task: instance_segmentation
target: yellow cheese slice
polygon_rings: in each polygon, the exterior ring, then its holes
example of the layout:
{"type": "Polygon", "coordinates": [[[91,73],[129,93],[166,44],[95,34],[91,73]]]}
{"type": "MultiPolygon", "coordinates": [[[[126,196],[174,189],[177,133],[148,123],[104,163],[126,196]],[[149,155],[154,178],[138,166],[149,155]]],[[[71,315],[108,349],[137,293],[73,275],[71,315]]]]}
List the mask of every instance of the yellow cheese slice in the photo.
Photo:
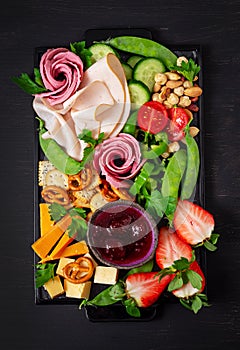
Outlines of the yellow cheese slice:
{"type": "Polygon", "coordinates": [[[55,224],[54,225],[51,229],[36,241],[32,244],[32,248],[35,252],[41,259],[45,258],[50,251],[64,233],[67,229],[68,227],[71,223],[71,218],[69,215],[65,215],[62,219],[55,224]]]}
{"type": "Polygon", "coordinates": [[[40,235],[42,236],[48,232],[53,226],[54,225],[54,221],[52,220],[50,215],[49,212],[48,207],[49,209],[49,204],[45,203],[40,203],[39,205],[40,223],[40,235]]]}
{"type": "Polygon", "coordinates": [[[63,270],[63,269],[66,265],[75,261],[75,259],[69,258],[62,257],[64,258],[60,258],[56,272],[56,274],[61,276],[64,277],[63,270]]]}
{"type": "Polygon", "coordinates": [[[66,296],[71,298],[75,298],[82,299],[80,298],[88,299],[90,294],[90,291],[92,283],[91,281],[88,281],[84,283],[80,283],[76,284],[72,283],[69,281],[65,279],[64,280],[64,289],[66,293],[66,296]]]}

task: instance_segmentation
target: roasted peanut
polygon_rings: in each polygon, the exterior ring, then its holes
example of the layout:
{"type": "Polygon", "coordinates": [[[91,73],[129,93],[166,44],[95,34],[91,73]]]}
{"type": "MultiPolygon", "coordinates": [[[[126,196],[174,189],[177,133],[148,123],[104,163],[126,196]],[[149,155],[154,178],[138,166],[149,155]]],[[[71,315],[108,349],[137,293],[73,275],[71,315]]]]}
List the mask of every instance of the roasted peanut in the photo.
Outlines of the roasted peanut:
{"type": "Polygon", "coordinates": [[[178,104],[179,100],[179,98],[176,94],[172,93],[171,93],[167,99],[167,100],[170,104],[174,105],[178,104]]]}
{"type": "Polygon", "coordinates": [[[182,86],[178,86],[180,87],[174,88],[173,92],[178,96],[179,96],[179,97],[183,95],[184,91],[184,87],[182,86]]]}
{"type": "Polygon", "coordinates": [[[174,72],[165,72],[165,74],[169,80],[173,80],[175,81],[180,79],[181,78],[180,75],[174,72]]]}
{"type": "Polygon", "coordinates": [[[202,89],[198,86],[192,86],[192,87],[185,89],[184,92],[185,95],[191,97],[197,97],[201,95],[202,93],[202,89]]]}
{"type": "Polygon", "coordinates": [[[191,81],[187,80],[186,79],[183,83],[183,87],[185,88],[189,88],[193,86],[193,83],[191,81]]]}
{"type": "Polygon", "coordinates": [[[199,129],[197,127],[193,126],[192,125],[189,129],[189,134],[193,137],[194,137],[199,133],[199,129]]]}
{"type": "Polygon", "coordinates": [[[184,108],[190,106],[191,102],[190,98],[187,96],[181,96],[179,100],[179,104],[178,104],[179,106],[184,108]]]}
{"type": "Polygon", "coordinates": [[[153,92],[159,92],[161,87],[161,85],[160,84],[156,82],[153,87],[153,92]]]}
{"type": "Polygon", "coordinates": [[[179,150],[180,148],[180,146],[178,142],[176,141],[171,143],[168,145],[168,151],[169,153],[173,153],[179,150]]]}
{"type": "Polygon", "coordinates": [[[158,73],[154,76],[156,77],[154,78],[156,83],[161,84],[159,85],[164,85],[167,81],[168,80],[167,76],[163,73],[158,73]]]}
{"type": "Polygon", "coordinates": [[[169,80],[168,82],[167,80],[166,86],[171,89],[177,88],[178,87],[182,85],[182,81],[180,80],[169,80]]]}

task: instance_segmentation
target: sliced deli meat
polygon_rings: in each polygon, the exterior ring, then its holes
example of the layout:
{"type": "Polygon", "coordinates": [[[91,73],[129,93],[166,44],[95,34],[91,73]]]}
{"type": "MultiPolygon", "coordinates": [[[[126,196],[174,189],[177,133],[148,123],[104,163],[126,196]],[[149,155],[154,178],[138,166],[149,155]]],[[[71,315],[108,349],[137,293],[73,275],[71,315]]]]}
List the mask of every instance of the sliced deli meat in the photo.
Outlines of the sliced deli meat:
{"type": "Polygon", "coordinates": [[[48,98],[41,96],[35,96],[33,103],[33,107],[39,117],[45,122],[45,126],[47,130],[43,137],[53,139],[65,150],[67,154],[75,159],[80,161],[83,156],[83,152],[86,144],[77,138],[84,128],[91,130],[93,137],[97,138],[100,132],[105,132],[105,138],[116,136],[121,130],[129,115],[130,109],[130,98],[126,80],[123,69],[119,60],[115,55],[110,54],[105,57],[94,64],[84,72],[82,82],[79,89],[68,99],[55,105],[50,105],[48,98]]]}

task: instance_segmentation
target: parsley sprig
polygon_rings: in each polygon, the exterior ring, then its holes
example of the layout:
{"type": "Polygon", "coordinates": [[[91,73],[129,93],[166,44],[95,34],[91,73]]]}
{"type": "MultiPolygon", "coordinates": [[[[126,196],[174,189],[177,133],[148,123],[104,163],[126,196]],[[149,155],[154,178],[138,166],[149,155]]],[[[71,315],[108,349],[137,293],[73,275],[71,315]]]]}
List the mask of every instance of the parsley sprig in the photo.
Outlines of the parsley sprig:
{"type": "Polygon", "coordinates": [[[94,139],[92,135],[92,131],[88,129],[83,129],[83,130],[78,136],[78,138],[88,144],[88,145],[84,150],[83,158],[81,162],[83,169],[85,165],[85,164],[91,160],[92,160],[93,154],[95,147],[103,141],[104,137],[104,132],[102,132],[99,134],[97,139],[94,139]]]}
{"type": "Polygon", "coordinates": [[[32,78],[26,73],[22,73],[20,76],[11,78],[13,82],[17,84],[22,90],[31,95],[38,94],[48,91],[43,84],[39,68],[34,68],[34,77],[32,78]]]}
{"type": "Polygon", "coordinates": [[[87,68],[91,66],[92,64],[91,58],[92,54],[90,50],[85,47],[86,44],[85,41],[82,41],[78,42],[70,43],[70,47],[71,51],[80,57],[83,63],[85,68],[87,68]]]}
{"type": "Polygon", "coordinates": [[[188,80],[192,82],[195,77],[199,72],[200,70],[200,66],[197,65],[191,57],[188,61],[189,62],[182,61],[180,66],[174,65],[176,66],[171,67],[171,70],[175,70],[179,72],[188,80]]]}
{"type": "Polygon", "coordinates": [[[36,265],[35,284],[37,289],[38,288],[42,286],[52,278],[54,278],[54,269],[56,265],[56,263],[43,263],[45,264],[40,263],[36,265]]]}
{"type": "Polygon", "coordinates": [[[85,238],[85,237],[87,230],[87,222],[85,221],[86,215],[86,210],[82,208],[72,208],[68,210],[61,205],[57,203],[53,203],[49,205],[49,212],[52,220],[54,221],[58,221],[67,214],[68,214],[72,217],[71,223],[68,228],[68,233],[69,237],[71,237],[79,241],[85,238]]]}

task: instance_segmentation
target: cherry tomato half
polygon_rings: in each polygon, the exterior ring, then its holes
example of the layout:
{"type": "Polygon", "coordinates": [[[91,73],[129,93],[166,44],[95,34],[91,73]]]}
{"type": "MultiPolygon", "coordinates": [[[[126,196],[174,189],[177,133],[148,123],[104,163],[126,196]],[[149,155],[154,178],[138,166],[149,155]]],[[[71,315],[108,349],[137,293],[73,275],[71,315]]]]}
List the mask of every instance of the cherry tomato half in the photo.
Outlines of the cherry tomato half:
{"type": "Polygon", "coordinates": [[[168,115],[166,107],[164,105],[157,101],[148,101],[140,107],[137,117],[138,126],[143,130],[152,134],[156,134],[163,130],[167,124],[168,120],[168,115]]]}
{"type": "Polygon", "coordinates": [[[168,110],[168,116],[170,120],[174,123],[179,130],[181,130],[184,128],[185,128],[189,121],[189,117],[187,113],[184,109],[185,108],[178,107],[174,107],[169,109],[168,110]]]}
{"type": "Polygon", "coordinates": [[[168,112],[169,122],[166,129],[170,141],[178,141],[182,139],[185,135],[184,129],[188,123],[190,119],[188,114],[187,113],[183,108],[179,107],[175,107],[168,109],[168,112]]]}

